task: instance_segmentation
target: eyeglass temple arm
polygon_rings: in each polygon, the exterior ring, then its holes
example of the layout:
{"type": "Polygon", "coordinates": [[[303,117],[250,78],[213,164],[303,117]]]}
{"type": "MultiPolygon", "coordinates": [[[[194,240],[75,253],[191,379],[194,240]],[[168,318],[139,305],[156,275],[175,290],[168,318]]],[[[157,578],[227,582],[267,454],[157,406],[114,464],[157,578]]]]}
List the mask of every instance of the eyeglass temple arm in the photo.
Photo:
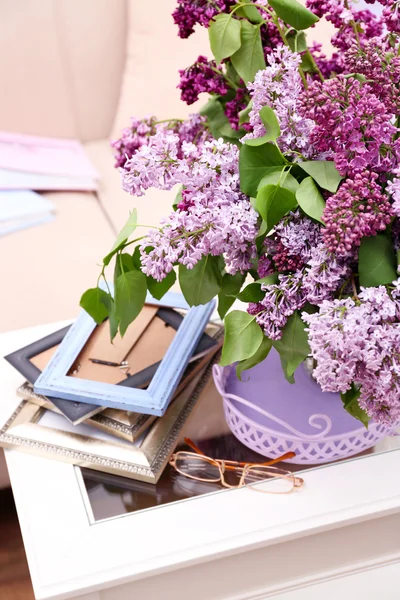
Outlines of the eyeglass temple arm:
{"type": "Polygon", "coordinates": [[[206,455],[195,445],[193,441],[188,438],[185,437],[184,440],[185,443],[193,450],[198,454],[204,456],[206,455]]]}
{"type": "MultiPolygon", "coordinates": [[[[243,467],[247,465],[272,465],[285,460],[295,457],[295,452],[287,452],[279,457],[270,461],[259,463],[240,462],[234,461],[238,466],[243,467]]],[[[184,442],[195,451],[199,455],[205,456],[205,454],[195,445],[193,441],[185,437],[184,442]]],[[[231,468],[234,468],[227,465],[224,466],[228,469],[231,468]]]]}

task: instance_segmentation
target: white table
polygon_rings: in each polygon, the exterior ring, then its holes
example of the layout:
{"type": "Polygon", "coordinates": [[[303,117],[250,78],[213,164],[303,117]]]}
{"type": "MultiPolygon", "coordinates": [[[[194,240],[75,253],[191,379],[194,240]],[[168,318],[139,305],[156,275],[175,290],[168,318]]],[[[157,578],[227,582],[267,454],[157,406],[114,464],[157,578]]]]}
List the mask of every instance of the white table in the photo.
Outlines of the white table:
{"type": "MultiPolygon", "coordinates": [[[[81,600],[131,600],[135,598],[187,600],[260,600],[266,598],[285,600],[332,600],[352,598],[398,600],[400,596],[400,453],[398,439],[388,438],[382,445],[383,452],[307,471],[305,475],[306,485],[300,493],[276,497],[244,489],[205,495],[197,498],[93,523],[79,468],[66,464],[7,450],[6,456],[34,588],[37,600],[77,598],[81,600]]],[[[0,419],[2,424],[18,402],[14,390],[23,380],[3,359],[0,363],[1,388],[0,419]]],[[[2,356],[65,325],[58,323],[47,326],[0,335],[0,350],[2,356]]]]}

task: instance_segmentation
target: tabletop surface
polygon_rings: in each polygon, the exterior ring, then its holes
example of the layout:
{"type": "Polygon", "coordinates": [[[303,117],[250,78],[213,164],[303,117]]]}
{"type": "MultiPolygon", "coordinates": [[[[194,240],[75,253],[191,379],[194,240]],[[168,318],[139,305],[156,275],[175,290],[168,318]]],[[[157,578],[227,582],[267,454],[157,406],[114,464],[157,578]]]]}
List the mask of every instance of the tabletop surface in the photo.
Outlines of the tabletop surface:
{"type": "MultiPolygon", "coordinates": [[[[107,587],[202,563],[216,557],[227,557],[256,548],[274,546],[287,540],[306,539],[310,535],[398,513],[400,506],[400,480],[392,475],[398,472],[400,437],[388,437],[363,456],[304,471],[305,487],[298,493],[276,498],[249,490],[227,491],[190,481],[167,468],[156,486],[85,471],[71,465],[7,450],[7,460],[35,593],[38,599],[69,598],[107,587]]],[[[255,460],[259,459],[233,437],[224,419],[221,400],[211,379],[183,434],[192,439],[203,452],[216,458],[255,460]]],[[[3,424],[19,402],[14,391],[24,380],[6,361],[0,361],[0,418],[3,424]]],[[[0,356],[14,351],[68,324],[55,323],[45,326],[0,335],[0,356]]]]}

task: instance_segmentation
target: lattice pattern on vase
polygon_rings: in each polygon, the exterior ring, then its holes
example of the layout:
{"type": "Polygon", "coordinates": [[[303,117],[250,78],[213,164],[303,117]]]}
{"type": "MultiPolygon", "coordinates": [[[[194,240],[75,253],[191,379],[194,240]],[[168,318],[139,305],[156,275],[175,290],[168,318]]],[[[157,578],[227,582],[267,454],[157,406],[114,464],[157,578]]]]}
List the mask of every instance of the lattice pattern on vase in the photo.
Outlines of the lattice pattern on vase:
{"type": "Polygon", "coordinates": [[[287,461],[296,464],[316,464],[329,462],[358,454],[371,447],[378,441],[386,436],[394,433],[394,429],[380,424],[370,423],[367,430],[363,425],[340,435],[329,435],[330,427],[330,419],[328,415],[310,415],[309,424],[321,431],[315,435],[306,435],[294,430],[288,422],[286,426],[288,433],[278,431],[260,424],[241,412],[237,405],[251,406],[253,411],[267,415],[273,421],[286,425],[283,421],[264,411],[247,400],[226,392],[225,386],[227,382],[228,369],[214,365],[213,373],[216,386],[223,399],[224,410],[226,421],[232,432],[244,445],[264,456],[275,458],[289,451],[295,452],[296,457],[287,461]]]}

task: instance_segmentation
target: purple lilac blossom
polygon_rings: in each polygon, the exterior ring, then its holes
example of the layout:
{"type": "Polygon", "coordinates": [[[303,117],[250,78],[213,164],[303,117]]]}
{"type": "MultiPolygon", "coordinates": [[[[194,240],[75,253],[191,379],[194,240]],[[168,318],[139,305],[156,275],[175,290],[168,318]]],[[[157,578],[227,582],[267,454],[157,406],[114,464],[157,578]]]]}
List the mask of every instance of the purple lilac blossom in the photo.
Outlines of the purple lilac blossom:
{"type": "Polygon", "coordinates": [[[131,117],[131,122],[130,126],[123,129],[120,138],[111,142],[111,145],[114,151],[115,167],[123,167],[128,157],[131,158],[135,151],[139,149],[143,145],[147,144],[149,137],[154,135],[157,130],[156,124],[157,120],[155,116],[147,116],[143,119],[139,119],[135,117],[131,117]]]}
{"type": "Polygon", "coordinates": [[[302,111],[304,116],[311,116],[317,124],[311,134],[311,141],[320,152],[332,152],[336,166],[341,175],[350,175],[371,168],[376,172],[390,171],[397,163],[400,157],[400,142],[394,138],[398,130],[392,123],[393,114],[374,93],[370,85],[339,74],[336,78],[322,82],[313,81],[304,93],[302,111]]]}
{"type": "Polygon", "coordinates": [[[304,271],[304,275],[303,288],[307,298],[307,301],[314,305],[318,305],[325,300],[332,299],[334,294],[343,282],[345,282],[350,276],[352,271],[351,267],[352,257],[348,260],[342,259],[328,252],[323,242],[311,249],[310,257],[304,271]]]}
{"type": "Polygon", "coordinates": [[[178,159],[174,150],[174,140],[168,135],[143,148],[127,163],[123,172],[123,187],[135,195],[140,195],[151,186],[169,190],[176,183],[185,186],[182,194],[184,206],[171,214],[161,222],[161,227],[150,231],[141,246],[142,266],[145,273],[160,281],[170,272],[176,262],[191,268],[205,255],[224,255],[226,268],[229,273],[243,272],[252,267],[250,260],[256,256],[255,242],[258,216],[245,195],[240,191],[238,168],[238,147],[219,141],[205,142],[199,151],[194,144],[183,144],[183,159],[178,159]]]}
{"type": "Polygon", "coordinates": [[[354,249],[360,245],[362,238],[376,235],[380,231],[385,230],[393,215],[393,211],[387,196],[381,192],[381,188],[376,182],[378,174],[369,172],[357,173],[352,179],[348,178],[340,187],[337,193],[328,198],[323,216],[326,227],[323,232],[323,238],[327,249],[331,252],[344,257],[353,253],[354,249]]]}
{"type": "Polygon", "coordinates": [[[368,10],[364,10],[362,11],[355,11],[351,13],[352,18],[350,20],[344,21],[337,33],[333,36],[331,41],[332,45],[343,52],[347,50],[356,42],[362,44],[371,38],[374,38],[382,35],[383,30],[382,21],[375,15],[368,10]],[[358,32],[358,39],[355,37],[354,26],[351,21],[352,21],[356,24],[358,32]]]}
{"type": "Polygon", "coordinates": [[[311,250],[320,238],[320,227],[309,219],[302,216],[299,211],[290,213],[281,220],[275,228],[273,236],[267,237],[264,243],[267,251],[270,255],[277,272],[282,273],[300,270],[308,260],[311,254],[311,250]]]}
{"type": "Polygon", "coordinates": [[[259,278],[263,278],[273,274],[275,270],[272,262],[268,256],[266,255],[261,255],[258,261],[258,274],[259,278]]]}
{"type": "Polygon", "coordinates": [[[400,417],[400,325],[397,321],[399,313],[398,288],[398,280],[391,298],[384,286],[362,289],[356,302],[351,298],[323,302],[318,313],[311,314],[303,313],[302,318],[308,325],[308,337],[312,356],[318,362],[313,374],[323,390],[333,392],[346,392],[354,382],[360,389],[359,405],[377,422],[388,424],[396,423],[400,417]]]}
{"type": "Polygon", "coordinates": [[[134,117],[131,118],[131,126],[123,129],[121,138],[112,142],[111,145],[114,149],[115,167],[123,167],[128,159],[132,158],[136,151],[149,143],[154,135],[158,132],[169,132],[178,135],[178,145],[177,156],[181,157],[181,148],[183,142],[191,142],[195,141],[199,145],[203,143],[210,135],[208,131],[206,118],[196,114],[191,114],[188,120],[183,121],[179,120],[157,121],[156,117],[152,116],[148,116],[141,120],[134,117]]]}
{"type": "Polygon", "coordinates": [[[391,172],[394,176],[392,181],[388,183],[387,188],[388,193],[391,195],[393,203],[392,206],[393,213],[398,217],[400,217],[400,167],[398,167],[391,172]]]}
{"type": "Polygon", "coordinates": [[[385,2],[381,1],[381,3],[385,5],[382,16],[384,22],[388,30],[395,33],[400,33],[400,0],[388,0],[385,2]]]}
{"type": "Polygon", "coordinates": [[[187,68],[179,71],[180,77],[180,82],[177,87],[181,90],[181,99],[189,105],[197,101],[200,93],[207,93],[220,95],[224,95],[229,91],[229,87],[224,77],[221,66],[218,69],[214,60],[209,61],[205,56],[199,56],[194,64],[187,68]]]}
{"type": "Polygon", "coordinates": [[[270,54],[278,47],[283,45],[282,39],[276,24],[272,21],[272,17],[266,12],[262,10],[262,15],[266,22],[260,28],[261,40],[265,59],[267,60],[269,54],[270,54]]]}
{"type": "Polygon", "coordinates": [[[291,255],[298,255],[306,263],[311,255],[311,250],[320,239],[320,226],[316,223],[305,217],[298,210],[290,213],[279,222],[275,228],[275,234],[279,239],[283,246],[289,251],[291,255]]]}
{"type": "Polygon", "coordinates": [[[399,92],[400,76],[400,67],[399,44],[392,48],[387,41],[380,38],[373,38],[364,42],[361,47],[354,43],[350,49],[346,52],[345,59],[347,65],[350,72],[360,73],[366,77],[373,92],[387,108],[393,112],[400,111],[400,96],[399,92]]]}
{"type": "Polygon", "coordinates": [[[314,125],[312,120],[299,113],[299,98],[303,90],[302,84],[298,69],[301,59],[300,55],[292,53],[287,47],[282,46],[274,50],[267,58],[268,65],[265,70],[259,71],[256,75],[253,83],[248,84],[252,99],[252,108],[249,114],[250,124],[253,128],[253,132],[246,135],[243,139],[262,137],[266,132],[259,115],[259,110],[265,106],[269,106],[274,110],[280,125],[281,135],[277,140],[281,151],[291,153],[301,152],[305,156],[309,157],[313,150],[310,143],[310,135],[314,125]]]}
{"type": "Polygon", "coordinates": [[[302,283],[303,275],[301,271],[296,273],[288,275],[279,275],[279,284],[262,285],[262,289],[266,292],[265,297],[257,304],[251,303],[248,308],[249,314],[256,314],[256,321],[264,331],[265,335],[272,340],[277,340],[281,338],[282,334],[282,330],[286,324],[289,317],[297,310],[303,307],[306,301],[302,288],[302,283]]]}
{"type": "Polygon", "coordinates": [[[179,0],[178,5],[172,15],[175,23],[179,29],[179,36],[182,38],[188,38],[194,31],[196,23],[207,28],[211,19],[220,12],[228,12],[229,8],[235,3],[235,0],[179,0]]]}

